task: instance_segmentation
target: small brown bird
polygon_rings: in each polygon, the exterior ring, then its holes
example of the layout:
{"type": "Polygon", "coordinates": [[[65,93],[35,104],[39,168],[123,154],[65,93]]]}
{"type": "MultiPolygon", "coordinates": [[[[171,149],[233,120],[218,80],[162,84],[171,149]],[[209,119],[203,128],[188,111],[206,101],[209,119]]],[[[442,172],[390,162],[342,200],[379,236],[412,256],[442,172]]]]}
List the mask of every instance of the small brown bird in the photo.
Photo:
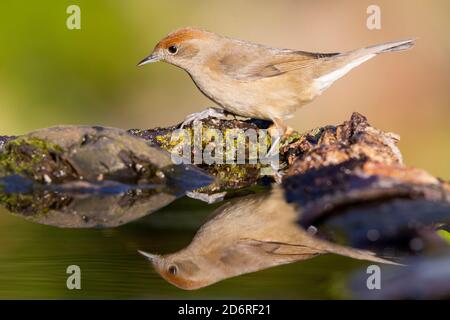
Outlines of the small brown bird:
{"type": "Polygon", "coordinates": [[[280,188],[275,187],[270,193],[261,193],[240,198],[222,205],[211,215],[211,219],[200,228],[190,244],[186,247],[175,253],[164,255],[158,255],[139,251],[150,260],[156,270],[164,279],[178,287],[189,290],[201,288],[225,279],[243,274],[257,271],[280,265],[291,263],[308,259],[321,254],[332,253],[354,258],[376,262],[393,264],[392,262],[378,257],[369,252],[339,245],[318,238],[297,225],[298,213],[293,206],[287,203],[280,188]]]}
{"type": "MultiPolygon", "coordinates": [[[[332,83],[346,74],[352,69],[380,53],[404,50],[413,46],[414,40],[410,39],[377,45],[342,53],[316,53],[287,49],[280,49],[226,37],[196,28],[183,28],[171,33],[158,43],[151,54],[140,62],[138,66],[158,61],[164,61],[184,69],[189,74],[200,91],[228,112],[242,116],[273,121],[284,134],[286,127],[283,121],[291,117],[297,108],[306,104],[330,87],[332,83]]],[[[216,109],[211,108],[187,118],[188,122],[210,116],[220,116],[216,109]]]]}

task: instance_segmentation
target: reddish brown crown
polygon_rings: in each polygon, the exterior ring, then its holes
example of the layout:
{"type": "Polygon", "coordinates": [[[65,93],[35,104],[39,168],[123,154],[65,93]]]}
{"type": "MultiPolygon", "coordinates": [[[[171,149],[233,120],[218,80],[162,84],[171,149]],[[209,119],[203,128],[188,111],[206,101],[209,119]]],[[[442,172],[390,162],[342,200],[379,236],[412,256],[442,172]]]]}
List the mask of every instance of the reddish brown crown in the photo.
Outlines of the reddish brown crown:
{"type": "Polygon", "coordinates": [[[212,36],[212,33],[202,30],[189,27],[185,27],[187,28],[182,28],[175,31],[171,33],[164,38],[157,44],[156,48],[160,48],[165,49],[173,45],[178,45],[183,42],[188,40],[195,39],[201,39],[206,38],[212,36]]]}

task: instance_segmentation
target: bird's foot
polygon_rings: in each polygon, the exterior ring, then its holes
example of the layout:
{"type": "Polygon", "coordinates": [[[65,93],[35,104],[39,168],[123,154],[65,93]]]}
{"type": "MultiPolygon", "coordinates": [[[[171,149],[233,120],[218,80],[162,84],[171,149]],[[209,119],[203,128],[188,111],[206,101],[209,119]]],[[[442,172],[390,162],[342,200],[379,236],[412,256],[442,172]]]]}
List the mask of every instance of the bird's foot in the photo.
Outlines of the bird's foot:
{"type": "Polygon", "coordinates": [[[186,195],[191,198],[203,201],[209,204],[210,204],[218,202],[223,201],[223,200],[227,193],[225,192],[211,194],[196,192],[187,192],[186,195]]]}
{"type": "Polygon", "coordinates": [[[197,122],[204,119],[211,117],[219,119],[226,119],[227,115],[227,113],[222,109],[211,107],[199,112],[190,114],[187,116],[183,122],[180,127],[181,128],[194,122],[197,122]]]}
{"type": "Polygon", "coordinates": [[[275,183],[280,184],[282,183],[283,176],[286,174],[282,171],[280,170],[275,170],[274,175],[273,173],[273,177],[275,181],[275,183]]]}

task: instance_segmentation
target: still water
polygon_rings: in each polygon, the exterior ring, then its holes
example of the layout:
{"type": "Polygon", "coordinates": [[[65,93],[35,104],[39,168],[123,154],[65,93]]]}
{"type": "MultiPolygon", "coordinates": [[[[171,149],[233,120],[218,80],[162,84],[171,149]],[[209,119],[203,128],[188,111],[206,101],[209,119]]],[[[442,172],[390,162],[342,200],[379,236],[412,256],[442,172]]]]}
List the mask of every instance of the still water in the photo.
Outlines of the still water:
{"type": "Polygon", "coordinates": [[[224,203],[211,205],[195,200],[183,198],[152,214],[118,227],[103,229],[67,229],[30,222],[0,207],[0,298],[51,298],[125,298],[148,299],[157,298],[218,299],[222,298],[261,299],[291,299],[346,298],[345,282],[352,273],[371,264],[370,262],[329,254],[306,260],[278,266],[230,278],[196,290],[184,290],[176,287],[163,279],[137,250],[144,250],[154,253],[163,254],[175,252],[187,246],[198,230],[208,219],[211,213],[224,203]],[[78,265],[81,269],[81,290],[68,290],[66,286],[66,268],[70,265],[78,265]]]}

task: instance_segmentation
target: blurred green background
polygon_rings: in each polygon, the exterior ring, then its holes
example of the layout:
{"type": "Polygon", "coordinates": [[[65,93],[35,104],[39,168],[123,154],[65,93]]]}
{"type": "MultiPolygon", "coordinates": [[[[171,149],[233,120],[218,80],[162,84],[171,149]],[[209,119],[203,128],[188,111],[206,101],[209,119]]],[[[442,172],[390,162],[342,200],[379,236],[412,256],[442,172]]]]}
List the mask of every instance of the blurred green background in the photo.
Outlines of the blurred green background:
{"type": "MultiPolygon", "coordinates": [[[[198,91],[186,73],[163,63],[137,68],[136,63],[150,53],[157,41],[174,29],[185,26],[197,26],[229,36],[274,46],[326,52],[344,51],[372,44],[411,37],[420,38],[412,51],[382,55],[359,67],[335,84],[322,96],[299,111],[289,124],[300,131],[327,124],[336,124],[348,119],[353,111],[363,112],[377,128],[401,134],[400,146],[407,164],[423,168],[444,179],[450,179],[450,91],[450,20],[448,16],[450,1],[379,0],[375,2],[381,7],[382,29],[370,31],[366,28],[367,8],[374,1],[358,0],[331,1],[256,1],[212,1],[76,0],[42,1],[2,0],[0,4],[0,135],[13,135],[59,124],[91,124],[127,128],[148,128],[173,124],[182,120],[189,113],[214,105],[198,91]],[[66,25],[66,7],[75,3],[81,7],[81,30],[67,30],[66,25]]],[[[43,297],[80,296],[65,289],[63,266],[71,262],[70,255],[88,260],[84,263],[98,274],[90,274],[91,291],[84,291],[84,296],[141,297],[159,296],[208,297],[281,297],[277,292],[281,287],[285,297],[336,297],[332,290],[337,284],[333,279],[339,271],[361,263],[342,258],[321,257],[304,263],[281,267],[234,279],[194,293],[183,292],[160,280],[134,252],[135,246],[142,245],[155,230],[165,236],[158,240],[161,245],[154,251],[173,251],[187,244],[195,229],[182,231],[170,227],[146,229],[148,220],[155,221],[165,215],[163,210],[139,222],[111,231],[70,231],[35,225],[6,214],[3,209],[0,218],[0,297],[43,297]],[[337,271],[319,272],[332,263],[337,271]],[[86,248],[95,243],[94,249],[86,257],[86,248]],[[136,239],[140,239],[131,249],[125,246],[136,239]],[[262,287],[271,289],[263,294],[262,287]],[[239,284],[239,293],[233,290],[239,284]],[[308,290],[297,291],[302,286],[308,290]]],[[[176,206],[165,211],[178,212],[176,206]]]]}
{"type": "Polygon", "coordinates": [[[365,114],[376,127],[401,134],[401,147],[407,164],[424,168],[443,178],[450,178],[450,129],[448,125],[450,118],[450,36],[449,2],[445,0],[423,1],[398,0],[375,1],[381,7],[382,30],[370,30],[366,28],[367,8],[373,1],[350,0],[338,1],[174,1],[114,0],[80,1],[74,0],[42,1],[2,0],[0,6],[0,134],[19,134],[39,128],[60,124],[96,124],[123,128],[164,126],[183,120],[185,115],[202,109],[213,104],[198,91],[186,73],[174,67],[163,63],[137,68],[136,63],[150,52],[158,40],[174,29],[185,26],[198,26],[226,35],[274,46],[316,51],[344,51],[372,44],[409,37],[419,37],[417,45],[412,51],[382,55],[359,67],[339,81],[315,101],[297,112],[296,117],[289,122],[293,127],[303,130],[326,124],[335,124],[347,119],[354,110],[365,114]],[[81,7],[81,30],[67,30],[66,25],[66,7],[75,3],[81,7]]]}

